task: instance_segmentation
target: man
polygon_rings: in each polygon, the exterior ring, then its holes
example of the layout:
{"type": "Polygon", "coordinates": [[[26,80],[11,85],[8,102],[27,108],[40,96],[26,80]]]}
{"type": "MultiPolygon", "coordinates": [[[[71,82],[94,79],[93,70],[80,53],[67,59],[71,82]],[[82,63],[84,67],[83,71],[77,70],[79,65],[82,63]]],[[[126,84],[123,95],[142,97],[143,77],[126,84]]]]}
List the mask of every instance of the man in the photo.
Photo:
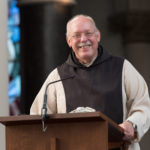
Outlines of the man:
{"type": "Polygon", "coordinates": [[[83,15],[77,15],[70,20],[67,24],[67,28],[66,39],[68,44],[72,51],[68,58],[66,62],[52,71],[46,80],[40,91],[36,97],[32,105],[30,113],[33,114],[41,114],[41,110],[43,103],[43,97],[47,84],[53,81],[61,79],[67,78],[69,79],[49,85],[47,92],[48,96],[47,101],[48,113],[64,113],[69,112],[79,107],[91,107],[97,111],[101,111],[121,126],[124,130],[124,140],[130,140],[132,144],[131,144],[129,149],[140,150],[138,143],[133,143],[139,141],[149,128],[150,124],[150,103],[147,85],[142,77],[128,61],[122,58],[113,56],[103,49],[103,47],[99,44],[101,36],[100,33],[91,17],[83,15]],[[137,131],[137,137],[135,137],[135,128],[137,131]],[[73,80],[68,78],[74,75],[73,80]]]}

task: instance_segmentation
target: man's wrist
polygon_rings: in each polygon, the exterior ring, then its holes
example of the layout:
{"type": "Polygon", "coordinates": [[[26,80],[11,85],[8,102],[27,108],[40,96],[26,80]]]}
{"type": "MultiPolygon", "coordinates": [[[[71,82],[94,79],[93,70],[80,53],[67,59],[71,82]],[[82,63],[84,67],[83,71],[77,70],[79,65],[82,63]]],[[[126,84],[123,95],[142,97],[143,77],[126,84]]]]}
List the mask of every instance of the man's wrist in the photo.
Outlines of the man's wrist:
{"type": "Polygon", "coordinates": [[[133,127],[134,131],[134,140],[135,142],[138,138],[137,133],[137,125],[133,122],[129,120],[126,121],[130,123],[131,123],[133,127]]]}

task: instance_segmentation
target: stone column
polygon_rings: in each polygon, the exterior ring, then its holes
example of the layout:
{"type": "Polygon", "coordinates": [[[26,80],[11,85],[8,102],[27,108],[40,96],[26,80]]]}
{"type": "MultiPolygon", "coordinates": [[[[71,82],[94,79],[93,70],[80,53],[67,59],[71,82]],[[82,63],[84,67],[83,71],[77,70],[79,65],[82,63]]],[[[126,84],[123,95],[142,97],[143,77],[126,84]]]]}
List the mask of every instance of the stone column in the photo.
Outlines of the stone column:
{"type": "MultiPolygon", "coordinates": [[[[0,75],[0,116],[7,116],[9,115],[8,94],[8,59],[7,54],[8,56],[7,45],[7,15],[8,7],[7,9],[8,1],[6,0],[2,0],[4,1],[0,1],[0,70],[1,68],[0,75]]],[[[6,146],[5,145],[5,129],[3,125],[0,125],[0,150],[5,150],[6,146]]]]}
{"type": "Polygon", "coordinates": [[[22,113],[28,114],[32,103],[35,97],[49,73],[57,66],[64,62],[67,57],[69,52],[69,48],[67,45],[65,36],[66,28],[66,22],[70,19],[73,5],[76,3],[72,0],[20,0],[19,2],[21,21],[20,28],[21,26],[21,78],[22,86],[21,99],[21,103],[22,113]]]}
{"type": "Polygon", "coordinates": [[[116,0],[115,9],[114,13],[110,18],[111,26],[110,24],[111,28],[114,32],[119,32],[122,34],[124,47],[124,52],[125,56],[128,60],[132,62],[132,63],[137,69],[144,77],[147,82],[148,86],[150,86],[150,70],[149,72],[150,58],[149,60],[150,53],[149,48],[150,50],[150,6],[150,1],[146,0],[141,1],[133,0],[128,0],[120,1],[116,0]]]}
{"type": "MultiPolygon", "coordinates": [[[[115,5],[113,6],[116,6],[114,15],[110,16],[110,21],[112,30],[116,32],[120,32],[122,34],[123,40],[125,57],[133,64],[142,75],[146,81],[150,89],[150,1],[148,0],[122,0],[124,1],[115,0],[115,5]]],[[[150,145],[149,141],[150,135],[150,130],[144,137],[141,142],[140,144],[142,150],[149,150],[150,145]]]]}

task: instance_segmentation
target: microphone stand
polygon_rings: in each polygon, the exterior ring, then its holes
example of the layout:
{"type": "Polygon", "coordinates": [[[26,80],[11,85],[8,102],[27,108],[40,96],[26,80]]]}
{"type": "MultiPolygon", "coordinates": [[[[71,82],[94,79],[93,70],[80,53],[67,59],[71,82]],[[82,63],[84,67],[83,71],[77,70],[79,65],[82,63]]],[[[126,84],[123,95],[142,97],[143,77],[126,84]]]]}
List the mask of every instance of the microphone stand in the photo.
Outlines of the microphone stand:
{"type": "Polygon", "coordinates": [[[46,126],[45,128],[45,122],[49,117],[49,115],[47,113],[47,90],[50,84],[51,84],[65,80],[69,79],[74,78],[74,75],[63,79],[58,80],[48,83],[45,90],[44,97],[43,106],[41,110],[42,122],[42,128],[43,132],[45,132],[47,128],[46,126]]]}

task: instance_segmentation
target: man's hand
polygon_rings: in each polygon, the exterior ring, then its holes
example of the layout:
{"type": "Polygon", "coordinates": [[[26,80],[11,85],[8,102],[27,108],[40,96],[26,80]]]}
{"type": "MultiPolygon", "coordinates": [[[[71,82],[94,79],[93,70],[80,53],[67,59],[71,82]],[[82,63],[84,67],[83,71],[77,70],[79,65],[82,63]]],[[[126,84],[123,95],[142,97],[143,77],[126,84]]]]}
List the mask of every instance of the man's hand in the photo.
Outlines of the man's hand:
{"type": "Polygon", "coordinates": [[[124,132],[124,135],[123,140],[125,140],[129,141],[134,139],[134,129],[132,123],[131,123],[127,121],[126,121],[121,124],[118,125],[123,128],[124,132]]]}

